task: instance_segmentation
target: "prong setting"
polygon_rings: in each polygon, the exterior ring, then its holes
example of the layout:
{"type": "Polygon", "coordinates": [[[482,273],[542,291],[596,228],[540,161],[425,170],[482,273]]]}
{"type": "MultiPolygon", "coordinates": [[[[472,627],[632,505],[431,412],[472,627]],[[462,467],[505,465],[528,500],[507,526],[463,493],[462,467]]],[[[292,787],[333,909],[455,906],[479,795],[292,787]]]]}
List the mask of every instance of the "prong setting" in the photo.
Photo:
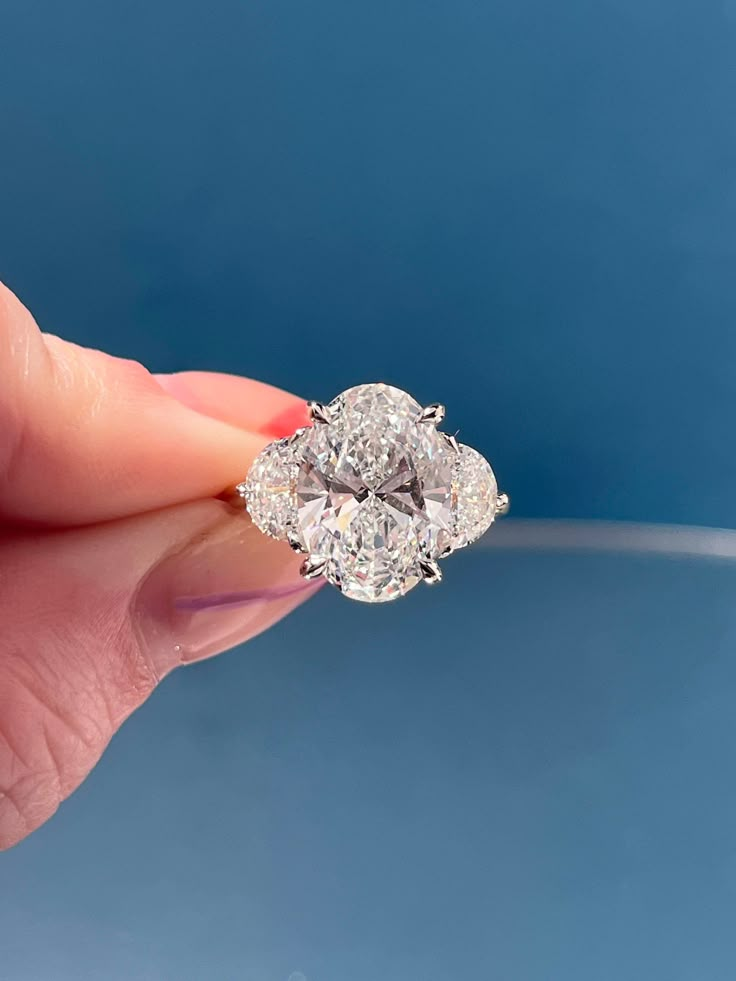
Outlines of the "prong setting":
{"type": "Polygon", "coordinates": [[[425,558],[420,561],[420,568],[424,582],[431,585],[439,583],[442,578],[442,571],[437,561],[433,559],[425,558]]]}
{"type": "Polygon", "coordinates": [[[431,403],[422,409],[418,420],[423,423],[428,423],[437,426],[444,420],[446,413],[445,406],[439,403],[431,403]]]}
{"type": "Polygon", "coordinates": [[[318,578],[324,574],[327,564],[327,559],[308,556],[303,562],[300,568],[300,575],[306,580],[313,580],[318,578]]]}
{"type": "Polygon", "coordinates": [[[293,529],[289,529],[287,532],[287,540],[289,545],[294,552],[298,554],[304,554],[308,551],[293,529]]]}
{"type": "Polygon", "coordinates": [[[460,445],[454,435],[445,433],[441,434],[445,441],[455,453],[460,453],[460,445]]]}
{"type": "Polygon", "coordinates": [[[496,499],[495,508],[495,517],[505,516],[508,512],[510,507],[510,499],[508,494],[504,493],[499,493],[496,499]]]}
{"type": "Polygon", "coordinates": [[[284,443],[287,447],[291,447],[301,439],[304,433],[308,431],[308,427],[301,427],[295,431],[292,435],[284,438],[284,443]]]}
{"type": "Polygon", "coordinates": [[[318,401],[310,401],[307,403],[308,415],[313,424],[321,424],[328,425],[332,420],[332,414],[328,406],[318,401]]]}

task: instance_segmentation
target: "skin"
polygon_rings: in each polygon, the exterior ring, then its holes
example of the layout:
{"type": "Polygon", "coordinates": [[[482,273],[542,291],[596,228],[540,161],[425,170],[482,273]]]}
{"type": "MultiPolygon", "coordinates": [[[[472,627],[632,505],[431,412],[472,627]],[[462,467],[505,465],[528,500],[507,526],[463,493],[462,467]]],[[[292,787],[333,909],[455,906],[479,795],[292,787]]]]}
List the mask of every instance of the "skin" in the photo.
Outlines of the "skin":
{"type": "Polygon", "coordinates": [[[243,477],[256,454],[268,442],[307,423],[305,404],[297,397],[250,379],[200,372],[155,377],[140,364],[82,348],[41,332],[19,299],[0,284],[0,726],[0,848],[12,847],[47,820],[90,772],[117,729],[174,667],[209,657],[259,634],[316,591],[298,576],[300,560],[289,548],[260,534],[243,514],[216,497],[243,477]]]}

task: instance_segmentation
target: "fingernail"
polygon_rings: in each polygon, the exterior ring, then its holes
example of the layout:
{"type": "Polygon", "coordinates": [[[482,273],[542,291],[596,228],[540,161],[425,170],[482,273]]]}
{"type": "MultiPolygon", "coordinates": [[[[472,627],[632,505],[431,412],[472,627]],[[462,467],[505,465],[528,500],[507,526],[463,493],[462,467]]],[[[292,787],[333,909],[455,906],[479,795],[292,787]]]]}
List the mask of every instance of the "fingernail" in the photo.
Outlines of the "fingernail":
{"type": "Polygon", "coordinates": [[[163,560],[151,571],[139,590],[134,606],[134,619],[150,663],[160,678],[179,664],[200,660],[244,642],[267,628],[316,591],[314,583],[306,582],[299,575],[300,558],[286,544],[269,539],[258,531],[243,514],[224,513],[221,521],[203,532],[194,540],[163,560]]]}
{"type": "Polygon", "coordinates": [[[260,428],[262,433],[279,438],[290,435],[300,428],[311,425],[306,403],[300,402],[293,405],[269,420],[265,427],[260,428]]]}
{"type": "Polygon", "coordinates": [[[227,379],[223,375],[224,394],[216,396],[212,385],[192,384],[190,372],[169,374],[155,374],[154,378],[163,391],[187,407],[201,414],[237,425],[243,425],[250,430],[272,438],[278,438],[292,434],[298,428],[310,425],[306,402],[286,396],[289,403],[286,408],[273,414],[270,408],[272,402],[281,403],[286,399],[283,392],[274,398],[275,391],[265,384],[260,397],[250,404],[246,414],[242,414],[228,401],[226,393],[232,390],[233,379],[227,379]]]}

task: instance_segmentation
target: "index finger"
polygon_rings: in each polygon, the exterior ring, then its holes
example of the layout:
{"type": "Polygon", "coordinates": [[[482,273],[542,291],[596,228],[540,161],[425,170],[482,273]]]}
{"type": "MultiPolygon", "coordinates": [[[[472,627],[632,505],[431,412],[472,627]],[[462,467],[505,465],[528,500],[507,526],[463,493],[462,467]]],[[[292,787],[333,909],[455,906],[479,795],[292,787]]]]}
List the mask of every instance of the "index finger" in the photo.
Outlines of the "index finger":
{"type": "Polygon", "coordinates": [[[242,479],[256,454],[273,436],[284,435],[268,425],[272,418],[278,430],[285,413],[299,413],[304,403],[293,395],[248,379],[193,373],[160,382],[140,364],[81,347],[41,333],[30,314],[10,291],[0,285],[0,520],[51,525],[85,524],[126,516],[220,493],[225,487],[242,479]]]}

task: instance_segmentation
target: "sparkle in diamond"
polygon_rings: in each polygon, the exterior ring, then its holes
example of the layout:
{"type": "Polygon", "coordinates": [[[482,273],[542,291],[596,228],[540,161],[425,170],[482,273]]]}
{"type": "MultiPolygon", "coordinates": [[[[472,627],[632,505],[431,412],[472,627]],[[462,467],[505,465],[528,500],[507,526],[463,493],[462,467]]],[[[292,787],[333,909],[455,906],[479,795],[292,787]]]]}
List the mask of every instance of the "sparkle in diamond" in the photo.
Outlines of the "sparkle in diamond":
{"type": "Polygon", "coordinates": [[[497,496],[497,483],[490,465],[481,454],[469,446],[460,445],[460,459],[455,478],[456,496],[456,529],[452,547],[459,548],[468,545],[480,538],[489,528],[494,519],[497,496]]]}
{"type": "Polygon", "coordinates": [[[295,467],[292,453],[282,441],[268,445],[258,456],[251,467],[246,482],[246,500],[248,511],[253,521],[261,531],[277,539],[284,539],[295,515],[296,501],[294,493],[295,467]]]}
{"type": "Polygon", "coordinates": [[[330,405],[335,421],[318,425],[306,433],[299,448],[296,493],[298,531],[310,555],[326,559],[326,577],[349,597],[370,602],[390,600],[409,591],[421,578],[420,559],[435,558],[450,544],[455,527],[452,484],[454,452],[431,424],[418,422],[421,406],[406,393],[382,383],[351,388],[330,405]]]}

